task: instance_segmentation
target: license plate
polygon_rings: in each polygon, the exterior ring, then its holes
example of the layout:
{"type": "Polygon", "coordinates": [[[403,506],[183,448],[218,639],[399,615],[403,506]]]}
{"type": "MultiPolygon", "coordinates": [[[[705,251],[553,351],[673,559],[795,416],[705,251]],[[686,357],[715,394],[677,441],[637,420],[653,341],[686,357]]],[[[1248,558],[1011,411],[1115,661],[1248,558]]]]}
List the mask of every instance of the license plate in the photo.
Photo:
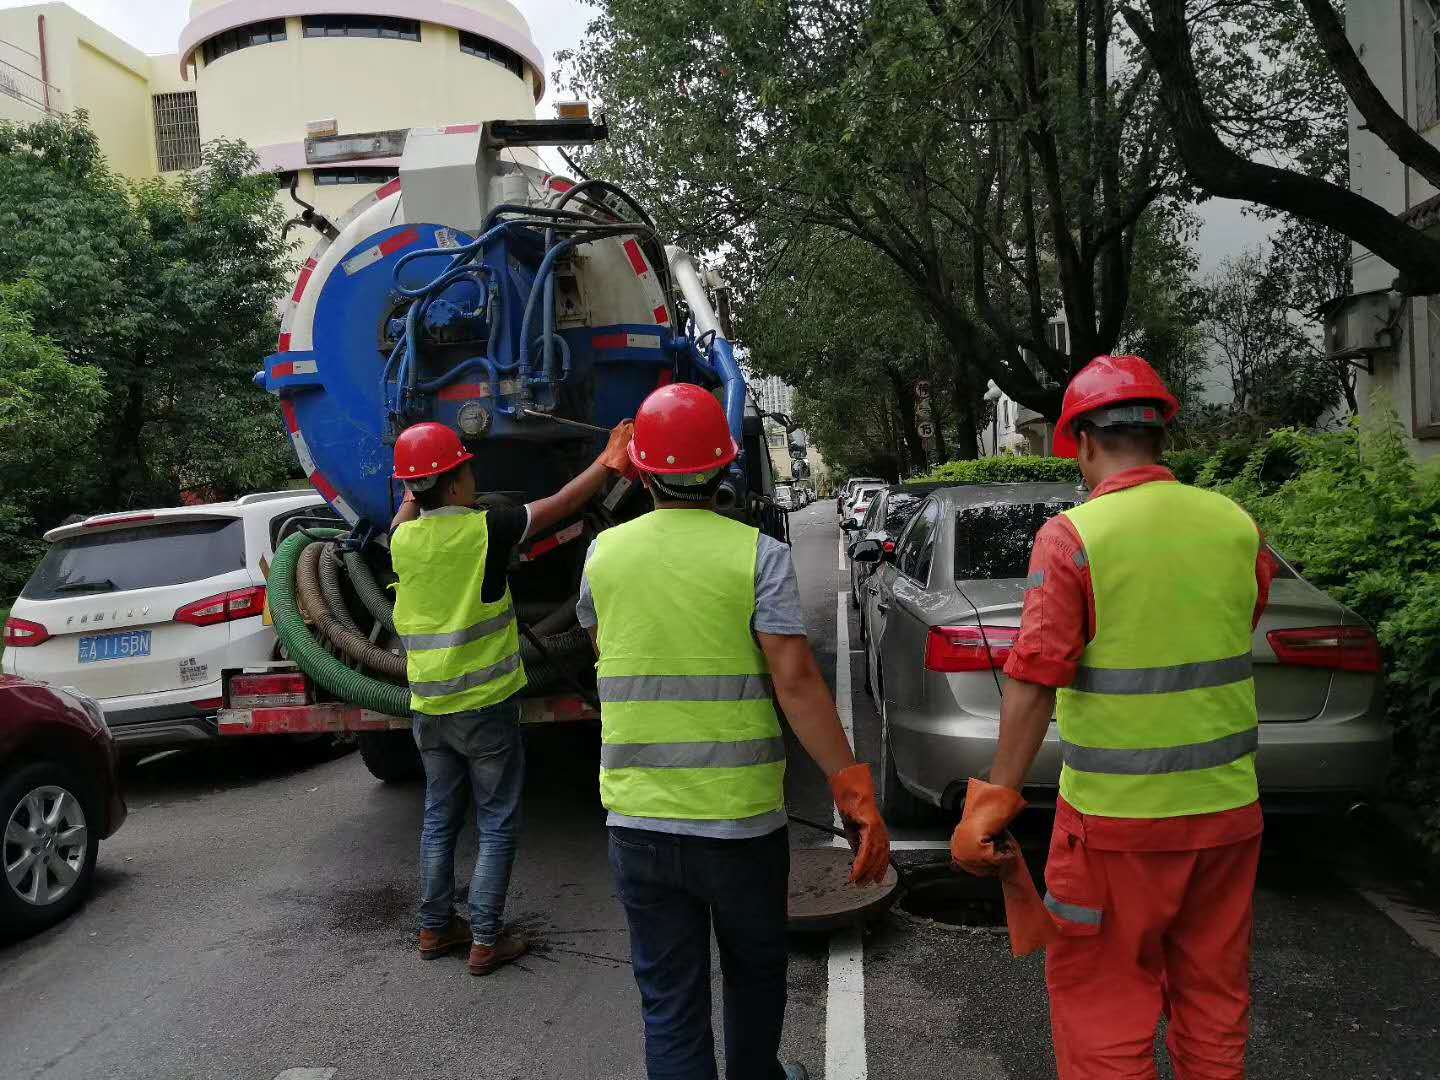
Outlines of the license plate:
{"type": "Polygon", "coordinates": [[[85,663],[126,659],[147,656],[151,653],[151,630],[139,630],[113,633],[80,638],[78,662],[85,663]]]}

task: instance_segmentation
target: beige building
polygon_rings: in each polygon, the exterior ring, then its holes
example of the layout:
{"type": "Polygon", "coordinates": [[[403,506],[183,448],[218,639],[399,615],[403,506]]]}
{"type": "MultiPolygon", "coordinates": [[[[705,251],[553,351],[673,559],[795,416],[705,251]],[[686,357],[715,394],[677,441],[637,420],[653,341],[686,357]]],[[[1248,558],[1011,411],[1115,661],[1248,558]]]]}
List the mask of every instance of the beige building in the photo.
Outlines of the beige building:
{"type": "Polygon", "coordinates": [[[137,179],[196,166],[203,142],[222,137],[243,140],[256,150],[264,167],[298,179],[298,193],[328,214],[337,215],[397,174],[398,158],[337,159],[315,167],[306,161],[306,133],[356,134],[502,118],[530,118],[545,88],[544,61],[523,16],[508,0],[195,0],[174,54],[149,57],[62,3],[0,10],[0,118],[24,122],[85,108],[114,169],[137,179]]]}

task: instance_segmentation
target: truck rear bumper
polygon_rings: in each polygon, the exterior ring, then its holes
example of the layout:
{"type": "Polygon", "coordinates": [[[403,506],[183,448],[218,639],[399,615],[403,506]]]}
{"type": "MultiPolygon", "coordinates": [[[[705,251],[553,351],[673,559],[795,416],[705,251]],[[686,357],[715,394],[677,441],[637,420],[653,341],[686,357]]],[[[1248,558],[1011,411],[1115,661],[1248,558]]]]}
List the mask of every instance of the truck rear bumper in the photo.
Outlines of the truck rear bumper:
{"type": "MultiPolygon", "coordinates": [[[[268,735],[409,730],[412,722],[409,717],[396,717],[340,703],[329,703],[302,706],[247,709],[222,709],[217,718],[218,733],[223,736],[268,735]]],[[[581,721],[598,719],[598,714],[576,696],[523,699],[521,723],[538,724],[581,721]]]]}

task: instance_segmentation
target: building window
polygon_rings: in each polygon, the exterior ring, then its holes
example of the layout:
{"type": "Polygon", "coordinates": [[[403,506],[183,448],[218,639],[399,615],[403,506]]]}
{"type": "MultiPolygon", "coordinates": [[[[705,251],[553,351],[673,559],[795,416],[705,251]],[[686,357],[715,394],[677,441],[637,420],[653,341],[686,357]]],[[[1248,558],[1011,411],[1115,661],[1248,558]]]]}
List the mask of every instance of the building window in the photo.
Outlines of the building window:
{"type": "Polygon", "coordinates": [[[156,148],[159,171],[164,172],[194,169],[201,165],[201,142],[195,91],[153,95],[153,104],[156,148]]]}
{"type": "Polygon", "coordinates": [[[382,167],[357,167],[335,170],[316,170],[315,175],[316,186],[363,185],[381,185],[399,177],[398,169],[382,167]]]}
{"type": "Polygon", "coordinates": [[[202,54],[206,66],[231,53],[254,46],[287,40],[286,19],[280,18],[253,23],[228,30],[205,41],[202,47],[202,54]]]}
{"type": "Polygon", "coordinates": [[[1419,130],[1424,130],[1440,122],[1440,4],[1435,0],[1416,0],[1411,14],[1414,22],[1416,123],[1419,130]]]}
{"type": "Polygon", "coordinates": [[[345,37],[380,38],[419,42],[421,38],[420,21],[391,17],[360,15],[316,15],[303,17],[303,32],[305,37],[345,37]]]}
{"type": "Polygon", "coordinates": [[[493,61],[508,69],[518,77],[524,77],[524,66],[522,58],[515,52],[496,42],[472,33],[460,31],[459,35],[460,49],[465,54],[493,61]]]}

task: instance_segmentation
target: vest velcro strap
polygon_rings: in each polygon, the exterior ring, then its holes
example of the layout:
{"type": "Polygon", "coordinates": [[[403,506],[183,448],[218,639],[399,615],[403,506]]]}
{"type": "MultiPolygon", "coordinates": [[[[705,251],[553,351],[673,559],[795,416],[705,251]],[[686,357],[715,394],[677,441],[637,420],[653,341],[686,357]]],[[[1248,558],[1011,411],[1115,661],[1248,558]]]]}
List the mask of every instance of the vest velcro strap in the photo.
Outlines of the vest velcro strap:
{"type": "Polygon", "coordinates": [[[1252,656],[1247,653],[1226,659],[1161,667],[1122,669],[1079,667],[1070,688],[1078,692],[1119,695],[1168,693],[1210,688],[1233,684],[1250,678],[1252,673],[1252,656]]]}
{"type": "Polygon", "coordinates": [[[728,742],[648,743],[606,744],[601,747],[601,767],[608,770],[630,768],[733,768],[769,764],[786,760],[783,737],[728,742]]]}
{"type": "Polygon", "coordinates": [[[413,652],[453,648],[465,645],[504,630],[516,620],[513,607],[501,614],[481,621],[461,630],[445,633],[418,635],[403,635],[402,640],[407,652],[413,652]]]}
{"type": "Polygon", "coordinates": [[[480,686],[513,673],[520,668],[521,660],[519,654],[515,653],[496,664],[470,672],[458,678],[428,682],[411,683],[411,693],[418,697],[440,697],[463,692],[480,686]]]}
{"type": "Polygon", "coordinates": [[[1053,915],[1072,923],[1089,926],[1101,926],[1103,913],[1101,909],[1083,906],[1058,900],[1047,890],[1043,900],[1045,906],[1053,915]]]}
{"type": "Polygon", "coordinates": [[[773,685],[769,675],[744,674],[740,675],[627,675],[598,678],[598,693],[601,703],[644,702],[701,702],[769,700],[773,699],[773,685]]]}
{"type": "Polygon", "coordinates": [[[1259,743],[1258,728],[1251,728],[1207,742],[1160,748],[1123,749],[1088,747],[1062,741],[1062,758],[1067,767],[1084,772],[1117,775],[1152,775],[1185,772],[1216,767],[1229,764],[1255,752],[1259,743]]]}

